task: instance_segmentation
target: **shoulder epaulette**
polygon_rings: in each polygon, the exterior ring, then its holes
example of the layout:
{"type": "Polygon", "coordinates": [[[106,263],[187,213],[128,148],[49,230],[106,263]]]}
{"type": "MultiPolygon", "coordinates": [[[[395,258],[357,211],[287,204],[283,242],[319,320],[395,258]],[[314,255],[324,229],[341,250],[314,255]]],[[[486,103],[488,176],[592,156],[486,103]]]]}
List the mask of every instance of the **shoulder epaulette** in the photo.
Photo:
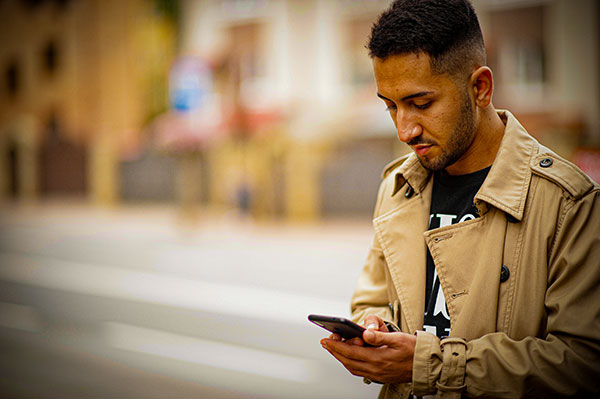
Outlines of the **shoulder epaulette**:
{"type": "Polygon", "coordinates": [[[571,197],[578,199],[590,191],[594,186],[594,182],[574,164],[551,152],[543,152],[532,158],[530,166],[534,173],[547,179],[553,182],[561,187],[569,193],[571,197]]]}
{"type": "Polygon", "coordinates": [[[392,170],[401,165],[410,155],[410,153],[409,153],[392,161],[385,166],[382,173],[382,178],[386,178],[392,170]]]}

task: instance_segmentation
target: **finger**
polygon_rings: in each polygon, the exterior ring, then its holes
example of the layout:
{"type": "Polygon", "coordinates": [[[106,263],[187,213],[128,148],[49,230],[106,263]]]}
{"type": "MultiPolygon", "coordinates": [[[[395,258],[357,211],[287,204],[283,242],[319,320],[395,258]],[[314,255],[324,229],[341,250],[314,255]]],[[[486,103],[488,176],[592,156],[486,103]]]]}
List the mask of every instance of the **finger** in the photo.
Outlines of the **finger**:
{"type": "Polygon", "coordinates": [[[363,339],[359,337],[356,337],[345,341],[344,342],[351,345],[364,346],[364,341],[363,339]]]}
{"type": "Polygon", "coordinates": [[[385,333],[373,330],[366,330],[363,334],[363,338],[366,343],[373,346],[380,346],[385,345],[392,346],[395,337],[390,337],[391,333],[385,333]]]}
{"type": "Polygon", "coordinates": [[[377,316],[375,315],[369,315],[364,318],[363,326],[367,329],[374,329],[378,330],[381,328],[379,328],[382,324],[384,325],[383,321],[377,316]]]}
{"type": "Polygon", "coordinates": [[[343,342],[340,336],[336,334],[332,334],[329,338],[324,338],[320,340],[320,344],[325,348],[326,348],[327,342],[343,342]]]}
{"type": "Polygon", "coordinates": [[[342,341],[342,339],[340,335],[333,333],[329,336],[329,339],[336,341],[342,341]]]}
{"type": "Polygon", "coordinates": [[[346,358],[361,361],[365,361],[369,359],[369,353],[364,351],[369,349],[362,346],[349,344],[345,342],[341,342],[324,339],[321,343],[325,349],[336,352],[346,358]]]}
{"type": "Polygon", "coordinates": [[[365,317],[364,325],[366,329],[375,329],[379,331],[381,331],[388,332],[389,330],[384,320],[379,317],[379,316],[374,315],[370,315],[365,317]]]}
{"type": "Polygon", "coordinates": [[[374,378],[371,373],[369,369],[369,364],[362,361],[353,359],[346,357],[339,352],[334,349],[333,346],[326,346],[322,346],[337,360],[352,374],[356,376],[360,376],[370,378],[374,378]]]}
{"type": "Polygon", "coordinates": [[[416,343],[416,337],[409,334],[398,332],[393,333],[370,330],[366,330],[363,334],[363,338],[366,343],[373,346],[386,346],[399,349],[408,349],[416,343]]]}

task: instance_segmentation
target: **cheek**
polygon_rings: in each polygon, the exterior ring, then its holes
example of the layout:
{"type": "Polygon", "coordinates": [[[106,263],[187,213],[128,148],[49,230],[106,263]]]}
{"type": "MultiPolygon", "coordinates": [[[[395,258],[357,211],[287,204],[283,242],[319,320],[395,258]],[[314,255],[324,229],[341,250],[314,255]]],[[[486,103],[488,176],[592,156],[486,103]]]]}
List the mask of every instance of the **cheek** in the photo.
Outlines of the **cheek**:
{"type": "Polygon", "coordinates": [[[423,135],[426,140],[433,140],[438,144],[442,144],[445,140],[446,133],[448,128],[448,125],[445,120],[440,116],[436,115],[423,121],[422,125],[423,129],[423,135]]]}
{"type": "Polygon", "coordinates": [[[435,140],[440,144],[444,143],[453,132],[457,124],[460,113],[458,107],[456,113],[453,109],[449,110],[448,107],[441,107],[436,112],[432,112],[430,116],[423,121],[423,125],[424,131],[428,133],[431,138],[435,140]]]}

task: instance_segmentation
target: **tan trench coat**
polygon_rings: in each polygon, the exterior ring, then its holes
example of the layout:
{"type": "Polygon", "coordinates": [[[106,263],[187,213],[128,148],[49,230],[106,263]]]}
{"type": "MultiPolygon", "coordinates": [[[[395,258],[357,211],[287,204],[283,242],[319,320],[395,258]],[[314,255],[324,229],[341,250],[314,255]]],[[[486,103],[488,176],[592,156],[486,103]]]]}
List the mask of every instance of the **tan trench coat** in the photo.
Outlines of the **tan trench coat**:
{"type": "Polygon", "coordinates": [[[380,397],[397,398],[438,393],[438,397],[457,397],[534,398],[567,396],[596,397],[585,393],[600,391],[600,187],[574,166],[534,140],[508,111],[499,111],[506,126],[500,149],[489,173],[474,201],[482,217],[427,232],[433,180],[413,154],[399,159],[387,168],[379,191],[374,220],[375,237],[351,304],[353,319],[360,322],[368,314],[376,314],[398,326],[402,331],[417,334],[412,384],[390,384],[383,387],[380,397]],[[440,341],[436,336],[422,331],[425,304],[426,244],[432,254],[447,304],[451,321],[451,337],[440,341]]]}

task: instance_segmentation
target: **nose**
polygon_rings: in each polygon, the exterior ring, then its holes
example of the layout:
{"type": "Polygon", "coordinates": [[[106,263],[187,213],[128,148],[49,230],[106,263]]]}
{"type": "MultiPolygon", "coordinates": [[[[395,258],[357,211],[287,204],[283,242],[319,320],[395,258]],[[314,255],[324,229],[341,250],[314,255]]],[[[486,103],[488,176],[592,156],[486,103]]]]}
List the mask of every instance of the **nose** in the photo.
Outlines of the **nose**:
{"type": "Polygon", "coordinates": [[[398,112],[396,115],[396,123],[397,133],[399,140],[406,143],[418,136],[422,133],[422,129],[420,125],[406,116],[405,113],[398,112]]]}
{"type": "Polygon", "coordinates": [[[421,129],[420,125],[416,124],[412,124],[403,129],[402,130],[399,126],[398,130],[398,136],[399,140],[405,143],[409,142],[414,138],[420,135],[421,133],[421,129]]]}

